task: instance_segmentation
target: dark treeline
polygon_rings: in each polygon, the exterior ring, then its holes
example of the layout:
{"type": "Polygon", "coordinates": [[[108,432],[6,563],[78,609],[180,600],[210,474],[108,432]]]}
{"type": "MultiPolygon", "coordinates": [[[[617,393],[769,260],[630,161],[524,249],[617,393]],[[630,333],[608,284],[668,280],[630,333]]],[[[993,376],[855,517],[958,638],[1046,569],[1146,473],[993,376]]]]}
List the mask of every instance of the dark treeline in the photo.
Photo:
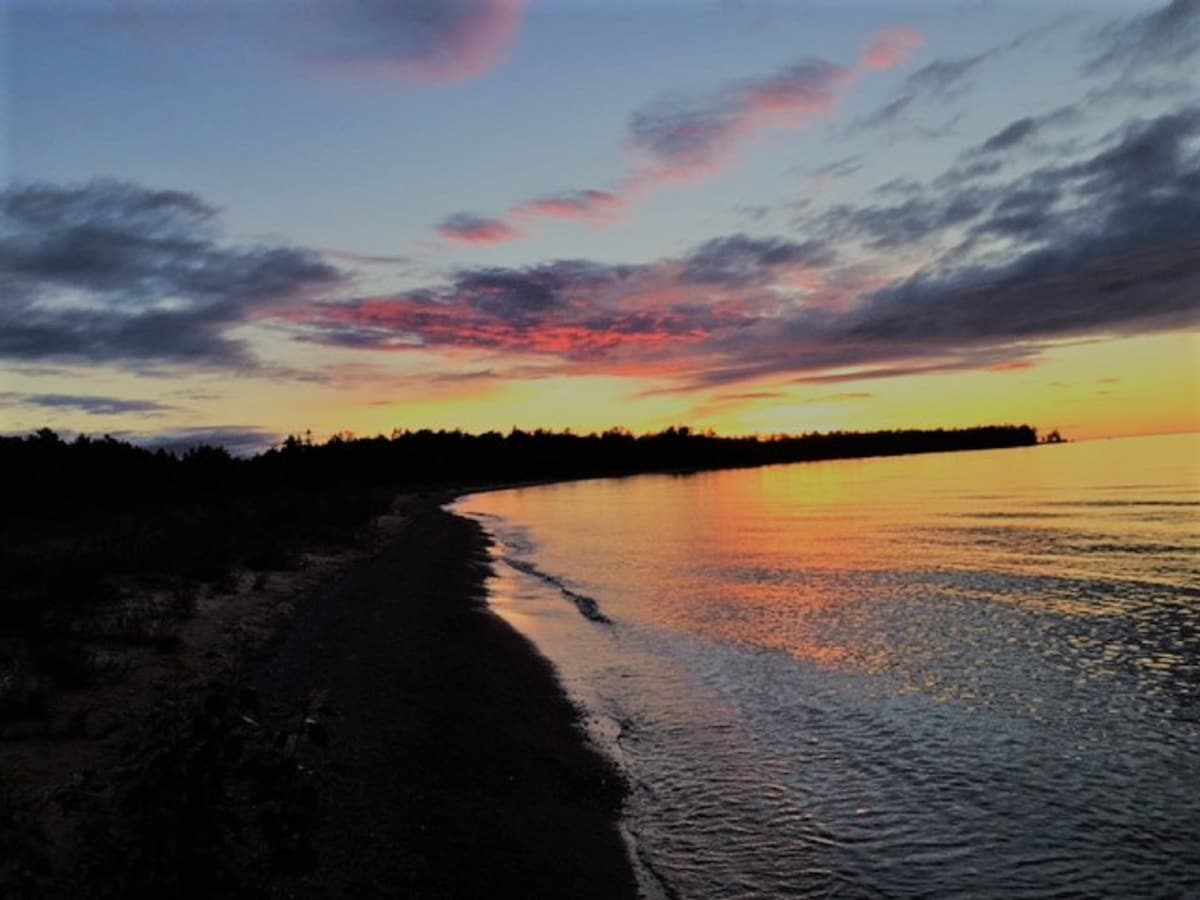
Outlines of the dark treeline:
{"type": "Polygon", "coordinates": [[[6,474],[7,517],[65,513],[67,504],[113,506],[182,499],[250,496],[283,488],[303,493],[323,485],[371,485],[395,490],[752,466],[803,461],[1036,445],[1037,431],[1029,426],[1004,425],[957,429],[844,432],[790,436],[725,438],[680,427],[638,436],[620,428],[589,435],[545,431],[471,434],[460,431],[396,431],[389,437],[356,438],[341,434],[320,445],[293,435],[279,446],[247,459],[235,458],[221,447],[201,446],[179,455],[146,449],[107,437],[95,439],[82,436],[68,443],[47,429],[29,436],[0,438],[0,464],[6,474]]]}

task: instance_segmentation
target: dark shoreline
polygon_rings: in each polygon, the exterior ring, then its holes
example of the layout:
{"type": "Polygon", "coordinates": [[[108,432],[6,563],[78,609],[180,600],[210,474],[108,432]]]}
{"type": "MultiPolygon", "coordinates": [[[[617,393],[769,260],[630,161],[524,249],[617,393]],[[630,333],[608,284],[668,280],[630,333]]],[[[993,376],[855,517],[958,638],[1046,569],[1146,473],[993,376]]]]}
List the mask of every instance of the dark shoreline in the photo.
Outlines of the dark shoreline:
{"type": "Polygon", "coordinates": [[[298,897],[528,897],[617,898],[637,896],[636,880],[618,824],[625,788],[618,770],[585,737],[578,710],[567,698],[550,663],[528,641],[487,608],[488,540],[478,523],[440,508],[455,495],[443,493],[404,500],[402,523],[373,554],[305,599],[278,644],[257,666],[255,681],[263,706],[287,716],[308,692],[323,691],[332,713],[328,748],[307,745],[303,752],[318,777],[322,811],[313,843],[320,851],[315,871],[296,886],[298,897]]]}

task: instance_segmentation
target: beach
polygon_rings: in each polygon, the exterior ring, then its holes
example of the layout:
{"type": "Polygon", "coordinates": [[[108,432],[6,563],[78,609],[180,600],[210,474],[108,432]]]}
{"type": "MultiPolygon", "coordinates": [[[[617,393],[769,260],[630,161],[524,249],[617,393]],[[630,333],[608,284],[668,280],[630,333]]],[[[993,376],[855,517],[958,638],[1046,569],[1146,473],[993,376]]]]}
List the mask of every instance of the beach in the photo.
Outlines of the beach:
{"type": "Polygon", "coordinates": [[[442,510],[452,494],[401,494],[388,512],[351,540],[305,552],[289,572],[237,572],[221,590],[203,590],[168,654],[127,650],[118,681],[58,693],[46,722],[9,725],[0,746],[5,792],[0,892],[16,897],[113,897],[150,889],[191,897],[634,897],[637,890],[618,822],[625,790],[620,772],[586,739],[580,712],[564,694],[551,663],[487,606],[488,539],[477,523],[442,510]]]}
{"type": "Polygon", "coordinates": [[[281,643],[261,662],[255,679],[262,700],[284,716],[309,690],[323,691],[332,714],[328,748],[308,747],[314,768],[321,773],[322,812],[316,837],[320,855],[315,872],[299,886],[313,897],[634,897],[637,891],[617,824],[623,793],[619,772],[583,738],[578,711],[563,694],[550,664],[522,637],[487,609],[485,583],[489,573],[486,538],[476,523],[441,510],[441,497],[426,496],[406,501],[399,523],[374,554],[304,600],[281,643]]]}

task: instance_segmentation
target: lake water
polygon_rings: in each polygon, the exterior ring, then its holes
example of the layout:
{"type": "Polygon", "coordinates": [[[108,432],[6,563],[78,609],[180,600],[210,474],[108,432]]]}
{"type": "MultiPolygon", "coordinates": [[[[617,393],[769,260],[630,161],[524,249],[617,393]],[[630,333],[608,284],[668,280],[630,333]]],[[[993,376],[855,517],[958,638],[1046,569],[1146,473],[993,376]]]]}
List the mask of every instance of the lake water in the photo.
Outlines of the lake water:
{"type": "Polygon", "coordinates": [[[474,495],[454,507],[479,519],[496,539],[492,605],[554,661],[566,686],[590,713],[590,726],[632,780],[626,822],[647,894],[671,898],[786,897],[1167,897],[1200,896],[1200,435],[1183,435],[980,452],[802,464],[699,474],[586,481],[474,495]]]}

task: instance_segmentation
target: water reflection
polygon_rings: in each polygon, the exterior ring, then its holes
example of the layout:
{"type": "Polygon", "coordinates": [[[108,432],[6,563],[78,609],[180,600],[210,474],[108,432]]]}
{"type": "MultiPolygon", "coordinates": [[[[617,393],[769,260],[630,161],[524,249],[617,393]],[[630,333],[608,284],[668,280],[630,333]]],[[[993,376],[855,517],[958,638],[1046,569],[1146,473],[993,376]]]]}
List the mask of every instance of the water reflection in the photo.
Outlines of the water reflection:
{"type": "Polygon", "coordinates": [[[1200,775],[1200,587],[1196,580],[1200,535],[1200,443],[1188,436],[975,453],[814,464],[696,475],[585,482],[476,496],[462,506],[489,519],[500,551],[525,572],[500,564],[495,603],[555,661],[623,756],[638,784],[630,817],[649,865],[683,896],[1021,894],[1046,896],[1048,885],[1082,893],[1160,896],[1200,886],[1200,801],[1193,798],[1200,775]],[[614,625],[598,628],[568,603],[571,593],[592,599],[614,625]]]}

